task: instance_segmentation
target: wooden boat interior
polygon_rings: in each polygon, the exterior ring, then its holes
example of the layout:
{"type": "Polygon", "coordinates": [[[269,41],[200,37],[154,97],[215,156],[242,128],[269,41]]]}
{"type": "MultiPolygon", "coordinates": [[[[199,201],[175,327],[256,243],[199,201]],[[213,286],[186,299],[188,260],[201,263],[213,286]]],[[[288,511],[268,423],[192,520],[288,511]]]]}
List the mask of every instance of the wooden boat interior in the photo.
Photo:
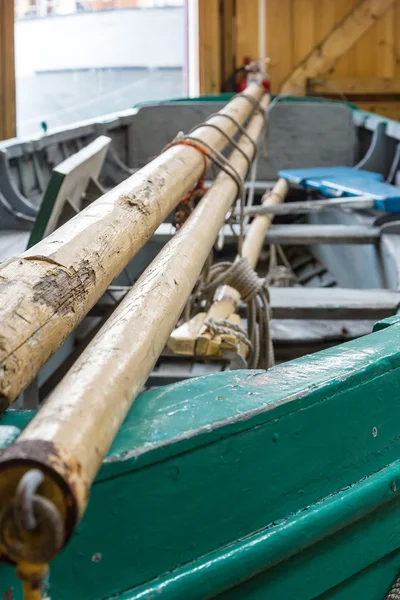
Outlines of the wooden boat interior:
{"type": "MultiPolygon", "coordinates": [[[[338,209],[302,215],[276,217],[266,236],[266,243],[278,244],[287,253],[299,285],[286,291],[271,289],[272,331],[278,360],[288,360],[371,332],[375,321],[395,314],[399,303],[398,241],[396,223],[380,223],[373,211],[353,211],[338,209]]],[[[2,196],[17,212],[21,207],[16,198],[28,205],[27,216],[35,214],[44,194],[49,194],[51,206],[59,162],[68,165],[76,153],[82,156],[86,178],[80,180],[86,192],[91,165],[86,159],[93,143],[102,145],[100,133],[110,137],[111,144],[101,169],[96,166],[91,182],[95,181],[99,187],[88,191],[86,204],[149,162],[174,138],[179,128],[187,131],[223,107],[229,99],[224,97],[218,100],[178,101],[140,105],[137,109],[108,117],[102,122],[82,123],[32,141],[14,141],[1,144],[2,196]]],[[[246,186],[253,186],[256,204],[275,178],[280,168],[345,165],[380,172],[386,180],[395,181],[399,157],[400,125],[359,111],[344,103],[289,99],[280,99],[270,106],[267,139],[258,156],[256,178],[246,186]]],[[[86,321],[98,322],[125,293],[173,234],[172,215],[155,233],[147,245],[114,282],[114,292],[105,295],[86,321]]],[[[165,356],[161,358],[147,385],[178,381],[186,377],[213,372],[222,366],[198,364],[165,356]]],[[[0,221],[0,259],[5,260],[24,251],[31,235],[32,222],[19,219],[17,225],[9,222],[7,211],[0,221]]],[[[67,364],[73,361],[87,342],[87,328],[89,337],[93,334],[91,326],[83,327],[83,344],[78,331],[60,352],[54,363],[62,362],[73,346],[79,347],[67,364]]],[[[234,255],[236,240],[230,227],[225,226],[225,248],[216,255],[218,261],[234,255]]],[[[47,366],[41,377],[44,386],[41,395],[42,400],[60,378],[55,375],[45,384],[53,368],[47,366]]],[[[309,198],[309,192],[298,189],[291,192],[289,201],[309,198]]],[[[40,229],[47,220],[44,200],[35,227],[40,229]]],[[[68,204],[69,212],[64,209],[63,222],[77,211],[68,204]]],[[[259,267],[261,272],[267,268],[268,260],[260,260],[259,267]]],[[[83,192],[79,187],[74,193],[82,196],[83,192]]],[[[76,185],[76,175],[72,175],[72,185],[76,185]]],[[[34,232],[33,242],[41,238],[34,232]]],[[[58,218],[54,208],[52,219],[58,218]]]]}
{"type": "MultiPolygon", "coordinates": [[[[271,369],[249,369],[240,351],[201,356],[173,352],[173,344],[164,344],[160,356],[149,346],[156,359],[94,480],[89,508],[65,549],[53,562],[45,585],[49,598],[119,599],[124,600],[204,598],[335,599],[384,597],[399,572],[400,533],[397,516],[400,469],[398,463],[397,401],[399,357],[398,340],[400,293],[400,212],[344,204],[312,210],[290,210],[297,203],[314,203],[322,194],[308,186],[291,185],[284,205],[288,212],[275,215],[266,232],[257,267],[258,278],[268,277],[273,266],[283,269],[268,289],[271,314],[269,325],[276,363],[271,369]],[[369,550],[359,553],[360,544],[369,550]]],[[[134,109],[56,131],[33,140],[0,142],[0,270],[19,256],[36,259],[35,245],[73,219],[117,189],[152,161],[183,129],[186,133],[228,105],[232,95],[144,104],[134,109]]],[[[341,167],[380,174],[382,181],[400,187],[400,124],[362,111],[347,103],[287,98],[272,99],[268,109],[268,126],[246,180],[246,207],[259,209],[284,170],[341,167]]],[[[6,453],[62,385],[66,375],[115,315],[135,285],[140,286],[156,258],[176,236],[175,209],[156,228],[143,247],[117,275],[0,420],[0,448],[6,453]]],[[[222,228],[213,248],[213,262],[235,261],[241,233],[237,205],[222,228]]],[[[0,564],[0,598],[23,598],[12,565],[0,564]]],[[[238,305],[239,325],[245,326],[249,315],[243,302],[238,305]]],[[[216,169],[207,169],[206,188],[213,190],[216,169]]],[[[245,217],[242,228],[245,236],[254,221],[245,217]]],[[[0,459],[0,500],[4,465],[0,459]]],[[[188,321],[182,311],[176,328],[188,321]]],[[[228,157],[234,149],[230,143],[223,153],[228,157]]],[[[5,544],[0,527],[0,551],[5,544]]]]}

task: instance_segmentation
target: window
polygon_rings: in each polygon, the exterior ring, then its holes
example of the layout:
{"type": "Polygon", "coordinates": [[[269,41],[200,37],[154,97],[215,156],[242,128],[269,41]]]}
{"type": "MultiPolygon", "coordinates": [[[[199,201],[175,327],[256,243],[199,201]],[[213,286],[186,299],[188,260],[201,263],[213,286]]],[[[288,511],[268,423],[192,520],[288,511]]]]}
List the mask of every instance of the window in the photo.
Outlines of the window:
{"type": "Polygon", "coordinates": [[[183,78],[185,22],[183,0],[16,0],[16,34],[15,39],[17,94],[17,127],[19,136],[29,136],[74,122],[133,107],[136,103],[183,96],[184,90],[183,78]]]}

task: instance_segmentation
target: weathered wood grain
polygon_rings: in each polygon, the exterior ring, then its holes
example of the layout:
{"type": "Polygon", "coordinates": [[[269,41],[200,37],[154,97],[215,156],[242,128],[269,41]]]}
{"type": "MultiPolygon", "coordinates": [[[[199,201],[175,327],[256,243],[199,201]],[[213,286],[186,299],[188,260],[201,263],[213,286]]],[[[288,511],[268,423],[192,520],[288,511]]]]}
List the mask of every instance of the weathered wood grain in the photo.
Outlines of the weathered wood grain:
{"type": "MultiPolygon", "coordinates": [[[[356,5],[331,31],[321,43],[312,49],[310,53],[294,67],[292,71],[282,84],[281,93],[304,95],[307,79],[323,76],[333,69],[339,58],[349,50],[376,22],[394,2],[394,0],[363,0],[356,5]]],[[[363,52],[363,64],[369,64],[369,62],[363,52]]]]}
{"type": "MultiPolygon", "coordinates": [[[[0,268],[0,411],[13,401],[101,296],[114,278],[140,250],[160,224],[203,173],[205,163],[204,155],[195,148],[180,145],[169,149],[121,184],[100,198],[59,229],[19,257],[0,268]]],[[[251,102],[238,95],[221,112],[232,116],[243,123],[254,110],[251,102]]],[[[226,138],[213,128],[202,127],[196,131],[196,136],[221,150],[228,144],[226,138]]],[[[212,120],[231,136],[236,133],[236,125],[227,119],[216,116],[212,120]]],[[[253,86],[245,92],[258,100],[264,92],[259,86],[253,86]]]]}

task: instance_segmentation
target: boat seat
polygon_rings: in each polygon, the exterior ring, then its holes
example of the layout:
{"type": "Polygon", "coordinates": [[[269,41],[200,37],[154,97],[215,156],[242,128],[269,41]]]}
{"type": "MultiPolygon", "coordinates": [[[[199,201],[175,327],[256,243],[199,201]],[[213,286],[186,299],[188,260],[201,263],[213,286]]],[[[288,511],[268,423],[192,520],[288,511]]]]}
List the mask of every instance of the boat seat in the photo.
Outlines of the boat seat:
{"type": "Polygon", "coordinates": [[[278,175],[293,184],[306,188],[316,189],[323,195],[329,197],[345,197],[370,196],[375,202],[375,208],[388,212],[400,212],[400,189],[383,181],[381,174],[356,169],[351,167],[339,166],[335,167],[324,167],[297,169],[287,169],[279,171],[278,175]]]}
{"type": "MultiPolygon", "coordinates": [[[[335,164],[354,165],[357,154],[357,143],[351,107],[338,102],[288,101],[282,99],[273,103],[269,112],[269,121],[267,135],[267,144],[268,152],[260,151],[258,156],[257,177],[262,180],[275,180],[278,169],[305,167],[309,165],[324,166],[335,164]]],[[[141,105],[129,126],[129,136],[132,153],[132,167],[142,167],[150,160],[181,131],[187,132],[200,122],[205,120],[213,113],[221,109],[224,103],[219,101],[186,101],[163,104],[141,105]]]]}

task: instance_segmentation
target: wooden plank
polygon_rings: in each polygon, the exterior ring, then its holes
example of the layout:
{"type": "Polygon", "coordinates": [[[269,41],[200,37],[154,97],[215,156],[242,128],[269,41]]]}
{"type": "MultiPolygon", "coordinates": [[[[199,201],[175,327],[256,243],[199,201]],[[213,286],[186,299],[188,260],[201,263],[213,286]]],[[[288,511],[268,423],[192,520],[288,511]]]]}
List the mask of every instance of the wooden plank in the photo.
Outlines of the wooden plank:
{"type": "MultiPolygon", "coordinates": [[[[400,36],[396,35],[395,37],[394,44],[395,68],[395,76],[400,78],[400,36]]],[[[396,32],[399,31],[400,25],[400,2],[397,1],[394,5],[394,27],[396,32]]]]}
{"type": "Polygon", "coordinates": [[[400,105],[398,101],[375,101],[365,101],[357,101],[357,106],[362,110],[379,114],[379,115],[390,118],[396,120],[400,120],[400,105]]]}
{"type": "Polygon", "coordinates": [[[378,289],[311,288],[302,287],[282,288],[273,288],[269,289],[271,301],[272,317],[278,319],[292,318],[317,319],[380,319],[395,314],[400,301],[400,293],[395,291],[378,289]]]}
{"type": "Polygon", "coordinates": [[[200,94],[212,94],[221,92],[221,63],[220,59],[221,45],[221,35],[220,24],[219,3],[214,0],[199,0],[198,5],[199,27],[199,68],[200,90],[200,94]]]}
{"type": "Polygon", "coordinates": [[[380,77],[349,77],[326,79],[312,79],[308,80],[307,87],[310,92],[317,94],[327,94],[332,95],[334,89],[342,94],[349,95],[355,94],[360,95],[391,95],[400,93],[400,78],[380,77]]]}
{"type": "MultiPolygon", "coordinates": [[[[351,7],[352,0],[337,0],[333,2],[330,0],[315,0],[314,10],[315,15],[314,41],[316,46],[321,43],[336,25],[348,12],[351,7]]],[[[326,93],[334,96],[338,93],[336,87],[331,84],[330,75],[328,75],[319,82],[325,84],[326,93]]],[[[344,65],[341,67],[347,75],[349,61],[349,51],[343,58],[344,65]]],[[[332,70],[333,75],[336,68],[332,70]]],[[[310,89],[309,93],[314,93],[310,89]]]]}
{"type": "Polygon", "coordinates": [[[396,58],[395,53],[395,5],[392,5],[387,11],[378,21],[376,25],[376,38],[375,42],[377,73],[378,74],[385,78],[393,78],[395,75],[396,58]]]}
{"type": "MultiPolygon", "coordinates": [[[[320,44],[326,36],[331,30],[339,19],[343,17],[343,14],[338,17],[336,14],[336,8],[337,2],[333,2],[330,0],[314,0],[314,21],[315,25],[314,30],[314,44],[320,44]]],[[[346,0],[347,6],[348,4],[348,0],[346,0]]]]}
{"type": "Polygon", "coordinates": [[[310,52],[314,45],[314,0],[295,0],[292,5],[293,17],[293,60],[295,65],[300,64],[310,52]]]}
{"type": "Polygon", "coordinates": [[[273,318],[271,321],[271,332],[274,343],[289,344],[297,344],[333,341],[337,344],[339,340],[345,341],[359,337],[372,332],[375,322],[374,320],[341,320],[287,319],[277,319],[273,318]]]}
{"type": "Polygon", "coordinates": [[[268,69],[271,79],[271,89],[273,93],[278,93],[281,83],[288,75],[293,67],[293,58],[292,9],[292,0],[267,0],[266,47],[267,56],[271,58],[268,69]],[[278,30],[280,35],[275,35],[278,30]]]}
{"type": "Polygon", "coordinates": [[[221,4],[221,29],[222,33],[221,48],[221,71],[222,83],[225,83],[232,75],[236,66],[236,46],[235,42],[236,38],[236,23],[234,11],[234,0],[224,0],[221,4]]]}
{"type": "Polygon", "coordinates": [[[258,46],[258,0],[240,0],[236,2],[236,48],[237,66],[242,65],[245,58],[248,57],[253,60],[257,60],[259,51],[258,46]]]}
{"type": "Polygon", "coordinates": [[[361,77],[368,77],[380,74],[379,73],[377,62],[377,49],[376,45],[377,35],[377,19],[375,21],[368,31],[361,36],[354,45],[355,61],[355,73],[361,77]]]}
{"type": "MultiPolygon", "coordinates": [[[[356,75],[355,62],[356,64],[356,51],[354,46],[348,50],[337,62],[327,76],[328,80],[332,74],[332,76],[347,76],[356,75]]],[[[360,0],[335,0],[334,4],[335,6],[335,25],[341,21],[356,4],[360,0]]]]}
{"type": "Polygon", "coordinates": [[[14,0],[0,1],[0,140],[11,138],[16,136],[16,103],[15,80],[14,51],[14,0]]]}
{"type": "Polygon", "coordinates": [[[393,4],[394,0],[362,0],[332,29],[323,42],[315,47],[305,59],[300,62],[284,82],[281,89],[282,93],[305,94],[306,79],[320,77],[333,69],[340,56],[347,52],[376,22],[379,17],[393,4]]]}
{"type": "Polygon", "coordinates": [[[380,229],[375,227],[361,226],[329,225],[272,225],[266,235],[266,242],[287,245],[336,244],[364,244],[375,243],[379,240],[380,234],[380,229]]]}

